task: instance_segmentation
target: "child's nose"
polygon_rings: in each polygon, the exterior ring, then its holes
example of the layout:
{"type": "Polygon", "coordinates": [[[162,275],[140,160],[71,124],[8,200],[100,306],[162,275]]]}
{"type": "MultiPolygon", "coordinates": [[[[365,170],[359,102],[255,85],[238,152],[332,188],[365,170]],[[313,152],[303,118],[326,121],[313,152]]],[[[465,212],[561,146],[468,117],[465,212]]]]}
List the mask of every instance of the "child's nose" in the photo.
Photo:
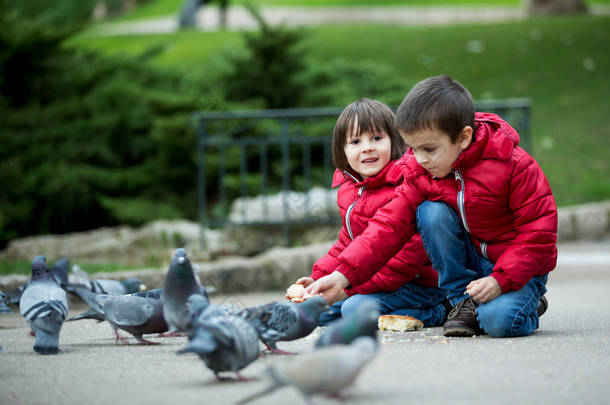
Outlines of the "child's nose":
{"type": "Polygon", "coordinates": [[[373,143],[372,143],[369,141],[363,141],[362,144],[363,150],[372,150],[374,147],[373,143]]]}

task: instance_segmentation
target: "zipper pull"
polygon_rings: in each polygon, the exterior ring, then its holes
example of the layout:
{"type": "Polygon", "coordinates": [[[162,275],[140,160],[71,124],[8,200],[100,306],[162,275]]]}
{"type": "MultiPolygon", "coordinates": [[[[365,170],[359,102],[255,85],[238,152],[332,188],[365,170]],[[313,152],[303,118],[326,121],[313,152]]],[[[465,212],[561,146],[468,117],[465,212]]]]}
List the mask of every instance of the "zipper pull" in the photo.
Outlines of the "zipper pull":
{"type": "Polygon", "coordinates": [[[461,176],[459,172],[460,171],[455,170],[454,173],[457,184],[457,191],[460,192],[461,192],[462,188],[462,181],[461,176]]]}

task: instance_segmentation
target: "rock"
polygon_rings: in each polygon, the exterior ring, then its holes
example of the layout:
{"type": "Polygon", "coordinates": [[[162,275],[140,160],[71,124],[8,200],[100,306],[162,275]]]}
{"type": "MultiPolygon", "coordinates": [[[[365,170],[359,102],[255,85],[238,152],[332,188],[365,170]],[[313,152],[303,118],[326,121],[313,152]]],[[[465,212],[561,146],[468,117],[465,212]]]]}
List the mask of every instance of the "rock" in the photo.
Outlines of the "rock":
{"type": "Polygon", "coordinates": [[[232,224],[241,224],[254,222],[261,223],[282,223],[286,217],[294,221],[309,220],[313,218],[332,219],[339,217],[339,211],[337,205],[337,189],[327,189],[319,187],[315,187],[304,193],[291,191],[265,196],[260,196],[236,199],[231,205],[229,220],[232,224]]]}
{"type": "MultiPolygon", "coordinates": [[[[200,227],[195,221],[166,221],[162,220],[152,222],[141,228],[135,228],[128,226],[109,227],[83,232],[72,233],[63,235],[46,235],[21,238],[10,241],[6,249],[0,253],[0,256],[10,260],[31,260],[36,254],[44,253],[51,262],[65,256],[75,263],[81,262],[120,263],[128,265],[140,265],[166,263],[172,255],[175,248],[180,247],[185,247],[194,254],[199,251],[200,227]]],[[[206,230],[204,234],[211,252],[220,248],[220,235],[218,231],[206,230]]]]}
{"type": "Polygon", "coordinates": [[[558,228],[559,228],[558,237],[559,241],[578,240],[599,240],[607,237],[610,232],[610,200],[604,202],[584,204],[572,207],[567,207],[559,209],[558,228]]]}

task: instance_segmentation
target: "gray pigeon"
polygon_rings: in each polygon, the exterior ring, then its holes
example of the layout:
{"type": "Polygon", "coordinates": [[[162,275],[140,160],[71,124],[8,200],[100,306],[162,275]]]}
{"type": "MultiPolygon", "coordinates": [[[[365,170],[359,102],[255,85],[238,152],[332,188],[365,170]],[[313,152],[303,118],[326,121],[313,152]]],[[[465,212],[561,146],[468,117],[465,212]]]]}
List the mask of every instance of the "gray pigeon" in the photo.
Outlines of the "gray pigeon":
{"type": "Polygon", "coordinates": [[[10,300],[9,296],[2,291],[0,289],[0,314],[5,313],[12,313],[12,311],[9,306],[10,304],[10,300]]]}
{"type": "Polygon", "coordinates": [[[379,312],[379,307],[376,301],[372,300],[367,300],[360,305],[353,313],[348,316],[332,322],[322,333],[316,342],[314,347],[320,347],[335,344],[348,344],[360,336],[368,336],[376,339],[376,335],[379,312]]]}
{"type": "Polygon", "coordinates": [[[35,334],[34,350],[41,354],[57,354],[58,350],[60,330],[68,312],[68,301],[66,293],[54,279],[44,256],[38,255],[33,259],[31,280],[26,287],[20,299],[20,312],[26,320],[35,334]]]}
{"type": "MultiPolygon", "coordinates": [[[[105,321],[106,319],[103,313],[93,307],[81,313],[66,320],[69,321],[73,321],[85,319],[94,319],[100,322],[105,321]]],[[[159,288],[155,289],[131,294],[130,295],[139,297],[150,298],[159,300],[163,289],[159,288]]],[[[78,296],[78,289],[73,289],[73,290],[78,296]]],[[[82,296],[81,299],[85,300],[82,296]]]]}
{"type": "Polygon", "coordinates": [[[195,353],[203,360],[207,367],[213,371],[217,379],[221,380],[219,373],[228,371],[235,372],[240,380],[248,380],[239,373],[239,371],[256,360],[259,355],[259,341],[258,334],[254,327],[242,317],[236,314],[228,313],[225,309],[210,305],[201,295],[193,295],[188,299],[187,304],[193,330],[187,346],[177,352],[178,354],[195,353]]]}
{"type": "MultiPolygon", "coordinates": [[[[159,344],[144,339],[142,335],[146,334],[166,332],[168,328],[163,316],[163,307],[161,301],[157,299],[137,296],[133,295],[99,294],[92,292],[85,288],[81,287],[76,287],[78,294],[111,325],[115,334],[117,344],[120,339],[123,343],[127,342],[118,334],[118,329],[124,330],[131,334],[138,340],[139,344],[159,344]]],[[[71,318],[70,320],[84,319],[80,315],[77,319],[71,318]]],[[[93,316],[91,317],[95,319],[100,319],[93,316]]]]}
{"type": "Polygon", "coordinates": [[[195,278],[191,264],[184,248],[177,248],[171,260],[170,266],[165,279],[161,299],[163,306],[163,311],[165,319],[169,327],[169,332],[164,336],[169,336],[178,332],[189,332],[189,315],[185,307],[188,297],[193,294],[203,295],[207,299],[207,293],[204,287],[198,284],[195,278]]]}
{"type": "Polygon", "coordinates": [[[282,362],[278,362],[267,369],[266,373],[272,384],[262,391],[241,400],[237,404],[243,404],[270,393],[284,386],[294,386],[310,403],[310,396],[316,394],[322,394],[334,396],[339,396],[343,390],[353,384],[358,375],[364,367],[368,363],[375,357],[377,346],[376,340],[368,336],[361,336],[348,345],[334,345],[323,347],[312,352],[291,358],[287,358],[282,362]]]}
{"type": "Polygon", "coordinates": [[[258,332],[261,340],[271,352],[278,354],[291,354],[277,348],[276,341],[289,341],[298,339],[309,335],[318,325],[319,316],[326,310],[327,306],[326,301],[320,296],[314,296],[301,303],[296,303],[285,301],[278,301],[254,307],[250,307],[243,310],[243,317],[250,322],[251,322],[258,332]]]}

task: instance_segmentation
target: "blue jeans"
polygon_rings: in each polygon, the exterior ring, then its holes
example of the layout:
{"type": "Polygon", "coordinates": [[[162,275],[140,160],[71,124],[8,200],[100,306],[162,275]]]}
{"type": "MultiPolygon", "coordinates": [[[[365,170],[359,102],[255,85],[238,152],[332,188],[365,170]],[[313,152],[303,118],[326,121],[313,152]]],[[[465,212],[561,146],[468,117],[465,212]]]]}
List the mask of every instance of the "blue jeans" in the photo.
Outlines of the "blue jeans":
{"type": "MultiPolygon", "coordinates": [[[[491,275],[494,264],[478,254],[457,213],[445,203],[425,201],[417,208],[417,225],[426,251],[435,269],[439,274],[439,287],[447,291],[447,297],[453,306],[467,297],[464,290],[470,281],[491,275]]],[[[494,337],[525,336],[534,332],[539,326],[537,307],[540,298],[546,291],[547,275],[533,277],[521,290],[507,292],[488,302],[479,304],[477,308],[477,317],[479,325],[485,332],[494,337]]]]}
{"type": "Polygon", "coordinates": [[[416,318],[422,321],[425,326],[434,326],[441,325],[446,319],[446,312],[445,307],[442,303],[446,297],[446,292],[436,287],[427,287],[412,283],[406,283],[395,291],[391,292],[382,292],[363,295],[357,294],[352,296],[345,300],[335,303],[324,313],[319,317],[319,325],[324,326],[340,316],[346,317],[353,313],[365,300],[375,300],[379,306],[381,315],[389,314],[398,315],[408,315],[416,318]]]}

